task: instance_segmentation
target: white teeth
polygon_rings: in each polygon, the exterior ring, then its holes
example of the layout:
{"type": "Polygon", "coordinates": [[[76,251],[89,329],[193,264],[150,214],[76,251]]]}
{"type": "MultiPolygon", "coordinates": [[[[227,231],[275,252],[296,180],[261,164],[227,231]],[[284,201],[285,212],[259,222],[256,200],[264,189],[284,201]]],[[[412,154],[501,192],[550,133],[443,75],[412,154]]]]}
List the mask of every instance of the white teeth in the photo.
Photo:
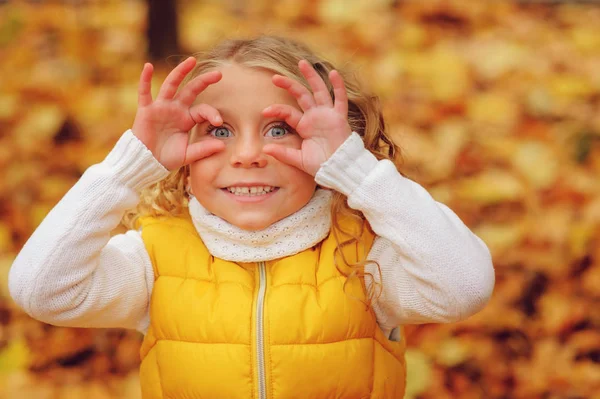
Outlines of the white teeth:
{"type": "Polygon", "coordinates": [[[235,195],[253,196],[262,195],[270,192],[274,190],[274,187],[268,186],[254,186],[252,187],[227,187],[227,190],[231,193],[235,195]]]}

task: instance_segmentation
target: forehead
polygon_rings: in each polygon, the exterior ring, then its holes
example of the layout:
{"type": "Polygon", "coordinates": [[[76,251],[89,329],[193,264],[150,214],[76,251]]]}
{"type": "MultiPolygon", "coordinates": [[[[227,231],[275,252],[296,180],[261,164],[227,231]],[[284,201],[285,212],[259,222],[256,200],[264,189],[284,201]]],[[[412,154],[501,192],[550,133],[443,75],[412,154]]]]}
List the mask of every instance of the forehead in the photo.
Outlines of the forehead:
{"type": "Polygon", "coordinates": [[[215,69],[222,73],[222,79],[218,82],[205,89],[197,98],[196,103],[206,103],[220,110],[224,109],[243,108],[260,109],[260,111],[266,107],[276,103],[287,104],[298,107],[295,98],[285,90],[275,86],[272,82],[272,77],[274,72],[264,69],[247,67],[236,64],[228,64],[215,69]]]}

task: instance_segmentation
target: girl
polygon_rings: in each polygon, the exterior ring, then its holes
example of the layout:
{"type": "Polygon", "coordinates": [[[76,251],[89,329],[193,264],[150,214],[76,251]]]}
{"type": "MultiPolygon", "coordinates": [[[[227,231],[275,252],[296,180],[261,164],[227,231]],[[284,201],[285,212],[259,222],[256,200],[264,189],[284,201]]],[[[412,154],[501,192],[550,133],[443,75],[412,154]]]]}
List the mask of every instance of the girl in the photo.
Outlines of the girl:
{"type": "Polygon", "coordinates": [[[436,202],[421,186],[403,177],[396,168],[400,151],[386,134],[377,99],[360,92],[357,86],[300,44],[272,36],[252,40],[226,41],[198,60],[189,57],[169,74],[154,101],[150,93],[152,65],[144,65],[139,84],[139,107],[131,130],[124,134],[103,162],[92,166],[47,216],[22,249],[9,272],[11,297],[32,317],[51,324],[64,326],[136,328],[144,333],[140,374],[143,398],[402,398],[405,380],[404,343],[398,327],[406,324],[459,321],[479,311],[491,296],[495,275],[487,247],[445,205],[436,202]],[[109,237],[126,211],[138,204],[136,211],[125,216],[130,231],[109,237]]]}

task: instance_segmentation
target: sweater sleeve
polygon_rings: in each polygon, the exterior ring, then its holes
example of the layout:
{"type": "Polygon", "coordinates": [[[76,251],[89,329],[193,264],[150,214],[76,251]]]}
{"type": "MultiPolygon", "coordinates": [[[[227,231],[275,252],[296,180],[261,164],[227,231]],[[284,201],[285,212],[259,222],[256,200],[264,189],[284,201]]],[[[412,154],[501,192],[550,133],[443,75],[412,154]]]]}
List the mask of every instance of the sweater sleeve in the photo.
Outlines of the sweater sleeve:
{"type": "Polygon", "coordinates": [[[154,158],[149,150],[128,130],[118,141],[115,146],[103,161],[88,168],[79,180],[49,213],[33,233],[17,256],[9,271],[9,291],[16,304],[33,318],[53,325],[80,327],[111,327],[132,328],[144,331],[148,323],[148,305],[154,279],[152,265],[139,232],[133,230],[110,237],[110,232],[117,227],[125,211],[138,203],[141,189],[164,178],[169,172],[154,158]]]}
{"type": "Polygon", "coordinates": [[[366,265],[366,272],[373,276],[373,280],[367,278],[366,284],[381,284],[381,295],[372,303],[380,325],[388,331],[399,325],[439,322],[452,322],[467,318],[482,309],[488,301],[493,290],[495,278],[491,256],[487,247],[448,207],[435,201],[423,187],[401,175],[390,160],[378,161],[373,154],[366,150],[360,137],[354,132],[320,168],[315,178],[318,184],[337,190],[347,196],[349,206],[363,212],[377,236],[367,259],[378,262],[379,268],[372,261],[366,265]]]}

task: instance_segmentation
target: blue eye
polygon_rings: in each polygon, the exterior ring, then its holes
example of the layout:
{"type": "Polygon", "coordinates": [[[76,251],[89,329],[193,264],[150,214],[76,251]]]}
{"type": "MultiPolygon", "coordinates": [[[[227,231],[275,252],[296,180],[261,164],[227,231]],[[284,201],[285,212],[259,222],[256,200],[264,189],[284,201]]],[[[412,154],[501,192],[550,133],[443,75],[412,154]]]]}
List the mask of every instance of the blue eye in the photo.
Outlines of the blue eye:
{"type": "Polygon", "coordinates": [[[286,127],[277,125],[279,126],[274,126],[267,131],[267,136],[278,138],[276,137],[282,137],[289,133],[289,131],[286,127]]]}
{"type": "Polygon", "coordinates": [[[217,138],[227,138],[231,136],[231,132],[227,128],[223,127],[214,127],[210,132],[210,134],[217,138]]]}

